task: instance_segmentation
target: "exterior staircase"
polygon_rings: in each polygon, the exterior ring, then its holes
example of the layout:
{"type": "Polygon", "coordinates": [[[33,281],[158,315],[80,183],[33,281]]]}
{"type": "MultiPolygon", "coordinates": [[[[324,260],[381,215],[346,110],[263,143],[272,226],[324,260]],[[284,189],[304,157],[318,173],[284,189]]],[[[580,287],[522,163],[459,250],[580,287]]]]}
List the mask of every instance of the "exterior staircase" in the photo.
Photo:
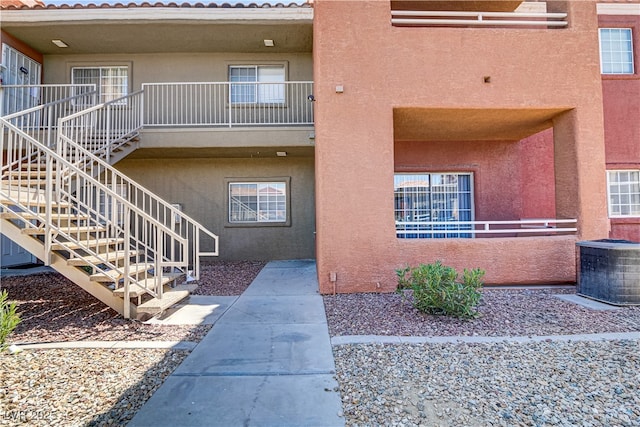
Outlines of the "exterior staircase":
{"type": "Polygon", "coordinates": [[[158,314],[189,295],[196,287],[184,282],[188,277],[199,278],[201,257],[217,256],[218,237],[173,206],[119,172],[111,164],[136,149],[141,125],[140,109],[142,92],[109,103],[89,106],[69,115],[46,122],[43,118],[53,116],[51,109],[66,111],[60,104],[77,105],[72,96],[0,118],[0,139],[2,147],[2,161],[0,173],[0,222],[3,234],[85,290],[127,318],[158,314]]]}

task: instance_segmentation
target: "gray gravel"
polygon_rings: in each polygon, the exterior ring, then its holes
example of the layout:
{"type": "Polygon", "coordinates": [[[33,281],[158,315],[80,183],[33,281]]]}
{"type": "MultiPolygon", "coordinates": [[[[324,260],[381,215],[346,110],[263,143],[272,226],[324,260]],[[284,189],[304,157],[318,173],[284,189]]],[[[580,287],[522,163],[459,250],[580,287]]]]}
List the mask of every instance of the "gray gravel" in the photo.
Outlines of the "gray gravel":
{"type": "Polygon", "coordinates": [[[640,307],[628,307],[612,311],[594,311],[573,303],[561,300],[553,295],[575,293],[574,289],[507,290],[485,288],[479,308],[480,318],[472,320],[462,320],[450,317],[424,314],[413,308],[410,301],[397,294],[343,294],[324,296],[324,302],[331,336],[354,335],[446,336],[515,336],[581,334],[640,331],[640,307]]]}
{"type": "Polygon", "coordinates": [[[545,426],[550,425],[573,426],[640,426],[640,343],[636,341],[604,341],[600,342],[543,342],[535,343],[386,345],[370,344],[334,346],[337,373],[347,425],[506,426],[545,426]]]}
{"type": "Polygon", "coordinates": [[[12,355],[5,353],[0,355],[0,425],[51,426],[121,426],[126,424],[166,378],[189,353],[185,351],[146,349],[109,350],[101,349],[65,349],[52,350],[25,351],[12,355]]]}
{"type": "MultiPolygon", "coordinates": [[[[548,341],[526,343],[505,342],[482,344],[365,344],[333,345],[346,423],[351,426],[403,425],[448,426],[640,426],[640,340],[580,342],[548,341]]],[[[611,332],[631,332],[640,330],[640,306],[613,311],[594,311],[553,297],[559,293],[573,293],[573,289],[535,290],[494,290],[484,289],[479,319],[469,321],[421,314],[398,294],[359,294],[328,296],[324,298],[331,335],[444,336],[538,336],[611,332]]]]}

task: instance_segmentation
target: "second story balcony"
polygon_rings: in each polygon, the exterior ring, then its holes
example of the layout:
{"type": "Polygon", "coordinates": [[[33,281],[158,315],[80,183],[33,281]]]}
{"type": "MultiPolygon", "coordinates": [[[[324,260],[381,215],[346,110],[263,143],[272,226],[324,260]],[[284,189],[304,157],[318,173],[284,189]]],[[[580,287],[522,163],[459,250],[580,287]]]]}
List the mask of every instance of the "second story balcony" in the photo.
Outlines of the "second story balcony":
{"type": "Polygon", "coordinates": [[[430,0],[416,1],[396,1],[391,1],[391,22],[393,26],[408,27],[464,27],[468,28],[489,27],[534,28],[563,28],[568,26],[567,18],[568,14],[562,11],[552,11],[545,1],[453,1],[430,0]]]}
{"type": "Polygon", "coordinates": [[[144,100],[144,117],[143,122],[145,127],[204,127],[313,126],[313,82],[304,81],[300,82],[227,82],[193,83],[157,83],[143,84],[144,100]]]}

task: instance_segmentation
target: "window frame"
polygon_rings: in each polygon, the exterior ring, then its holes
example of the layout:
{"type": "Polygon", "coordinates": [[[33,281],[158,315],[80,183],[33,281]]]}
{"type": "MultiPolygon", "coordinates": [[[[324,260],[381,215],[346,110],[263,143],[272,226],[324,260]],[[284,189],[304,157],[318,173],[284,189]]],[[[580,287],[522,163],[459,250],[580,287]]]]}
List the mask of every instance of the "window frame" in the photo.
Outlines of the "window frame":
{"type": "MultiPolygon", "coordinates": [[[[432,171],[430,172],[394,172],[394,215],[396,226],[396,237],[399,239],[406,239],[425,238],[429,239],[444,238],[471,238],[475,237],[472,225],[467,229],[460,228],[451,230],[444,228],[442,233],[421,233],[417,228],[415,233],[409,233],[398,234],[397,231],[407,231],[407,228],[399,229],[397,225],[399,220],[397,214],[399,210],[396,199],[398,194],[396,190],[396,177],[400,176],[423,177],[428,177],[428,186],[426,192],[428,195],[428,208],[422,210],[428,210],[429,221],[407,221],[410,222],[449,222],[447,221],[433,220],[432,215],[434,211],[434,195],[447,193],[439,193],[432,190],[436,184],[433,184],[433,177],[446,175],[465,176],[469,177],[469,187],[468,191],[462,192],[456,188],[456,195],[469,193],[469,208],[464,210],[469,212],[470,219],[466,220],[461,220],[458,213],[458,220],[450,222],[464,221],[475,221],[475,174],[471,171],[432,171]],[[415,237],[410,235],[415,234],[415,237]]],[[[427,231],[433,231],[430,227],[427,231]]],[[[417,210],[412,208],[411,210],[417,210]]]]}
{"type": "MultiPolygon", "coordinates": [[[[612,179],[612,173],[618,174],[627,172],[630,173],[636,173],[638,176],[637,181],[626,181],[622,184],[629,184],[627,185],[638,184],[640,187],[640,169],[611,169],[607,171],[607,198],[608,214],[610,219],[629,218],[640,218],[640,207],[637,214],[613,214],[613,205],[623,206],[622,203],[613,204],[613,197],[614,195],[611,191],[611,187],[614,183],[612,179]]],[[[621,197],[622,193],[621,193],[614,194],[621,197]]],[[[630,208],[632,204],[630,200],[628,205],[630,208]]],[[[621,183],[618,179],[617,183],[621,183]]],[[[631,195],[630,191],[627,195],[631,195]]]]}
{"type": "Polygon", "coordinates": [[[229,92],[228,103],[232,106],[254,105],[263,106],[282,106],[286,105],[287,94],[286,96],[287,68],[285,63],[279,62],[277,63],[261,63],[257,64],[253,63],[231,63],[227,65],[227,71],[229,86],[229,92]],[[270,83],[281,86],[279,89],[280,96],[274,101],[262,101],[260,97],[259,83],[270,83]],[[260,68],[278,68],[282,70],[282,81],[267,82],[260,82],[259,72],[260,68]],[[232,81],[232,69],[255,69],[255,81],[237,82],[232,81]],[[246,100],[234,101],[234,84],[241,86],[254,87],[254,91],[253,100],[246,100]]]}
{"type": "Polygon", "coordinates": [[[634,47],[633,39],[634,37],[634,28],[630,27],[600,27],[598,30],[599,54],[600,66],[600,74],[606,76],[630,76],[636,74],[634,47]],[[623,53],[630,54],[630,61],[628,62],[620,63],[625,65],[630,64],[631,68],[630,72],[626,71],[618,72],[609,71],[605,73],[605,64],[603,58],[603,46],[602,33],[604,30],[609,31],[628,31],[629,35],[630,50],[623,53]]]}
{"type": "MultiPolygon", "coordinates": [[[[225,218],[225,227],[280,227],[291,227],[291,177],[280,177],[228,177],[224,179],[226,213],[225,218]],[[235,184],[256,184],[257,186],[270,183],[284,184],[285,192],[285,221],[231,221],[231,204],[232,200],[231,193],[231,186],[235,184]]],[[[257,198],[256,204],[261,203],[257,198]]]]}
{"type": "Polygon", "coordinates": [[[113,102],[117,99],[125,97],[132,93],[131,80],[132,82],[131,70],[132,68],[130,63],[125,63],[118,62],[114,63],[86,63],[70,64],[69,68],[70,80],[71,84],[87,84],[85,83],[77,83],[74,78],[74,71],[81,69],[96,69],[101,70],[100,80],[102,80],[102,70],[109,69],[126,69],[126,83],[121,87],[125,88],[125,93],[113,98],[107,100],[103,91],[103,87],[102,82],[96,85],[98,103],[110,103],[113,105],[126,106],[128,103],[126,99],[117,102],[113,102]]]}

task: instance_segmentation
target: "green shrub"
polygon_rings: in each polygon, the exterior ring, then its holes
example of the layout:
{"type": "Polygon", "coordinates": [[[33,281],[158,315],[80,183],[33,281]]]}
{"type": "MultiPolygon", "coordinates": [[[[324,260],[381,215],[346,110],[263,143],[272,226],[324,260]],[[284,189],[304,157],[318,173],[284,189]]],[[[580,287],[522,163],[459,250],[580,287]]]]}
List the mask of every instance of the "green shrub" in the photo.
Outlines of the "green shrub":
{"type": "Polygon", "coordinates": [[[479,290],[482,286],[482,278],[485,274],[484,270],[478,268],[471,270],[464,269],[462,280],[458,281],[459,276],[456,270],[438,261],[434,264],[421,264],[417,267],[412,268],[408,266],[403,269],[396,270],[399,283],[398,292],[403,293],[403,289],[411,289],[413,293],[413,305],[422,312],[433,314],[440,314],[463,318],[474,318],[478,316],[477,306],[481,298],[479,290]]]}
{"type": "Polygon", "coordinates": [[[16,302],[8,302],[8,295],[7,290],[0,292],[0,352],[4,351],[7,347],[5,342],[7,338],[20,322],[20,318],[16,311],[16,302]]]}

